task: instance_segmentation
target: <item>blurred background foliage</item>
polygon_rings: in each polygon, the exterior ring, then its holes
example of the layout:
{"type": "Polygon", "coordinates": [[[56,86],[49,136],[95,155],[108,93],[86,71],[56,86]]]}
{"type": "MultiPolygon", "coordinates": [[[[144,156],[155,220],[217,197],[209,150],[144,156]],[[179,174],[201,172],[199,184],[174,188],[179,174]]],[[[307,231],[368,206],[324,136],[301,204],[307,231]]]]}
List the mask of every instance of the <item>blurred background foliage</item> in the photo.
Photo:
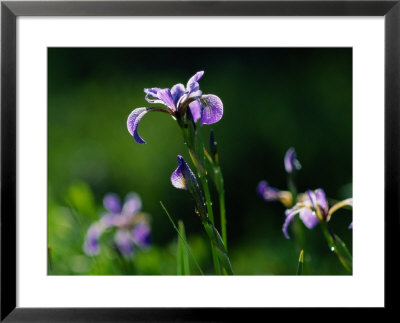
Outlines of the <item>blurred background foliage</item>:
{"type": "MultiPolygon", "coordinates": [[[[171,87],[177,83],[185,83],[196,72],[204,69],[205,73],[199,84],[204,94],[217,94],[224,102],[224,116],[218,124],[201,127],[203,138],[208,139],[209,129],[214,128],[220,160],[225,182],[229,255],[236,275],[292,275],[296,273],[299,251],[294,239],[287,240],[282,233],[284,207],[277,202],[266,203],[256,195],[258,181],[266,179],[274,188],[287,189],[283,158],[288,147],[295,147],[302,168],[296,178],[298,190],[323,188],[329,198],[337,200],[352,197],[352,50],[348,48],[48,48],[48,222],[49,274],[61,275],[88,274],[111,274],[176,275],[177,235],[160,205],[162,200],[175,222],[183,219],[190,246],[205,273],[213,273],[209,245],[188,193],[171,187],[170,176],[177,165],[176,155],[181,155],[190,160],[177,123],[166,114],[150,113],[143,118],[138,131],[147,142],[146,146],[137,144],[128,133],[126,125],[127,116],[134,108],[150,106],[145,100],[143,89],[150,87],[171,87]],[[85,256],[82,249],[84,236],[90,224],[98,219],[103,211],[102,198],[107,192],[115,192],[123,198],[130,191],[136,191],[142,198],[144,212],[151,214],[152,237],[153,245],[148,251],[138,253],[129,261],[120,257],[107,245],[111,237],[103,236],[101,255],[94,257],[85,256]]],[[[329,251],[319,226],[312,230],[304,230],[306,243],[304,273],[314,275],[337,275],[346,274],[335,255],[329,251]]],[[[352,248],[352,232],[347,228],[351,220],[351,211],[339,210],[332,219],[329,226],[352,248]]],[[[214,189],[214,209],[218,215],[218,199],[214,189]]],[[[199,274],[193,266],[192,274],[199,274]]]]}

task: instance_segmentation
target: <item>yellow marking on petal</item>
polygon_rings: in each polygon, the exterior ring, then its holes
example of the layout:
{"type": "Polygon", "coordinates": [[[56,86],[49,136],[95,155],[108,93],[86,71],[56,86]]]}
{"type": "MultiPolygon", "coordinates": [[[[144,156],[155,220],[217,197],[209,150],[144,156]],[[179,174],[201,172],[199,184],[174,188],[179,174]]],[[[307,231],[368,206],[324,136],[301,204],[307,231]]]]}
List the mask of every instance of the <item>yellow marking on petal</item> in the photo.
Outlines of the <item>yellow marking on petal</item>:
{"type": "Polygon", "coordinates": [[[290,192],[286,191],[281,191],[278,193],[278,197],[281,203],[287,208],[293,207],[292,206],[292,194],[290,192]]]}
{"type": "Polygon", "coordinates": [[[328,212],[327,221],[329,221],[333,213],[337,211],[339,209],[346,206],[353,206],[353,199],[351,198],[347,199],[346,199],[337,203],[330,208],[328,212]]]}

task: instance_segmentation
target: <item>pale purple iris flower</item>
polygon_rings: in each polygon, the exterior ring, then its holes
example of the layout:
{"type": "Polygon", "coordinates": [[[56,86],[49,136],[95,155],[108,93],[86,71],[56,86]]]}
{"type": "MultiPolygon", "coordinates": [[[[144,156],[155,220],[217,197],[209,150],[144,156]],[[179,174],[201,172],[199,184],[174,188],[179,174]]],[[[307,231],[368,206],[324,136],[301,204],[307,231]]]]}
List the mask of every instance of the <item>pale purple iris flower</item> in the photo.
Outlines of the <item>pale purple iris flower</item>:
{"type": "Polygon", "coordinates": [[[286,153],[284,157],[284,164],[286,172],[290,174],[293,173],[293,172],[301,169],[301,165],[299,161],[297,159],[297,155],[294,148],[289,148],[286,153]]]}
{"type": "Polygon", "coordinates": [[[155,108],[143,107],[137,108],[130,113],[127,120],[127,127],[129,132],[137,143],[142,144],[146,143],[138,133],[138,126],[140,121],[147,112],[154,111],[158,111],[170,114],[174,118],[180,121],[186,116],[195,122],[199,120],[201,125],[206,124],[213,124],[217,122],[222,118],[223,112],[223,104],[221,100],[218,96],[211,94],[203,94],[200,89],[198,81],[202,78],[204,72],[200,71],[191,77],[187,83],[186,87],[182,84],[176,84],[171,89],[167,88],[151,88],[143,90],[146,94],[145,98],[147,102],[155,104],[162,104],[166,106],[165,108],[155,108]]]}
{"type": "Polygon", "coordinates": [[[85,253],[89,255],[97,255],[100,251],[99,241],[102,233],[108,230],[115,229],[114,242],[120,253],[127,258],[132,257],[135,251],[135,247],[146,248],[150,246],[151,242],[150,228],[147,216],[141,212],[142,203],[140,197],[135,193],[128,193],[122,206],[119,196],[113,193],[109,193],[104,196],[103,203],[108,212],[102,216],[100,220],[92,224],[89,228],[85,238],[84,247],[85,253]]]}
{"type": "Polygon", "coordinates": [[[347,199],[337,203],[330,208],[329,208],[325,192],[321,189],[317,189],[313,191],[309,190],[302,194],[298,197],[298,201],[295,206],[285,211],[286,218],[282,229],[286,238],[289,239],[288,228],[290,223],[294,218],[298,214],[303,223],[308,229],[312,229],[321,221],[328,222],[330,219],[332,214],[339,209],[345,206],[352,206],[352,198],[347,199]]]}
{"type": "Polygon", "coordinates": [[[264,200],[268,202],[275,201],[280,201],[284,206],[289,207],[292,205],[292,196],[290,192],[286,191],[282,191],[276,188],[269,185],[267,181],[262,181],[257,185],[257,192],[260,197],[264,200]]]}

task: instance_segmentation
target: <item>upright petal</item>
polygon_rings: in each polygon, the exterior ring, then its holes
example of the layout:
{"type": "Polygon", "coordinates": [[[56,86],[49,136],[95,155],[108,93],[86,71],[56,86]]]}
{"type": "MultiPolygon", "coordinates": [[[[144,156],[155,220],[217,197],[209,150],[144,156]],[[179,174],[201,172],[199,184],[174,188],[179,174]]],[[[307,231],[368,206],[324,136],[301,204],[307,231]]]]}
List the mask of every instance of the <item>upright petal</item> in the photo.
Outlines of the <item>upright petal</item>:
{"type": "Polygon", "coordinates": [[[178,102],[179,100],[185,92],[185,89],[183,84],[175,84],[171,89],[171,94],[176,108],[177,106],[178,108],[178,102]]]}
{"type": "Polygon", "coordinates": [[[319,222],[318,218],[317,217],[313,211],[307,208],[304,208],[300,210],[299,218],[300,217],[304,224],[308,229],[313,229],[319,222]]]}
{"type": "Polygon", "coordinates": [[[140,121],[144,115],[148,112],[154,110],[150,108],[146,108],[142,107],[143,108],[138,108],[132,111],[128,117],[127,122],[127,127],[129,132],[133,137],[136,142],[140,144],[144,144],[146,143],[140,136],[137,129],[140,121]]]}
{"type": "Polygon", "coordinates": [[[170,89],[166,88],[164,89],[160,89],[157,94],[159,99],[162,100],[163,103],[173,111],[175,112],[176,110],[176,108],[173,97],[171,93],[170,89]]]}
{"type": "Polygon", "coordinates": [[[328,204],[325,193],[322,189],[318,189],[316,190],[315,191],[315,195],[317,203],[319,207],[322,212],[323,218],[324,216],[325,220],[328,214],[328,204]]]}
{"type": "Polygon", "coordinates": [[[121,212],[121,206],[120,199],[118,195],[114,193],[109,193],[105,195],[103,199],[103,204],[106,209],[112,213],[113,213],[117,214],[121,212]]]}
{"type": "Polygon", "coordinates": [[[120,252],[127,258],[132,256],[134,252],[131,233],[128,230],[123,229],[117,230],[115,235],[114,240],[120,252]]]}
{"type": "Polygon", "coordinates": [[[141,200],[138,194],[131,192],[133,193],[130,193],[126,196],[122,211],[122,215],[126,216],[130,216],[135,214],[141,210],[142,204],[141,200]]]}
{"type": "Polygon", "coordinates": [[[194,83],[196,83],[201,79],[204,74],[204,71],[200,71],[198,72],[190,78],[187,84],[187,85],[186,89],[190,91],[191,92],[194,88],[198,86],[199,85],[194,83]]]}
{"type": "Polygon", "coordinates": [[[150,228],[148,224],[144,223],[140,223],[134,227],[132,231],[132,236],[133,240],[139,247],[144,248],[150,246],[151,242],[150,228]]]}
{"type": "Polygon", "coordinates": [[[293,219],[295,216],[295,215],[299,213],[301,209],[296,209],[298,210],[286,210],[285,214],[286,216],[286,217],[282,230],[284,234],[287,239],[290,239],[288,232],[288,227],[290,223],[293,219]]]}
{"type": "Polygon", "coordinates": [[[216,96],[211,94],[212,95],[203,95],[200,100],[202,108],[201,115],[201,125],[204,124],[213,124],[217,122],[222,118],[223,112],[223,104],[219,97],[216,96]]]}
{"type": "Polygon", "coordinates": [[[289,148],[285,155],[284,159],[284,163],[285,169],[287,173],[292,173],[293,171],[301,169],[301,165],[299,161],[297,159],[297,155],[294,149],[295,148],[289,148]]]}

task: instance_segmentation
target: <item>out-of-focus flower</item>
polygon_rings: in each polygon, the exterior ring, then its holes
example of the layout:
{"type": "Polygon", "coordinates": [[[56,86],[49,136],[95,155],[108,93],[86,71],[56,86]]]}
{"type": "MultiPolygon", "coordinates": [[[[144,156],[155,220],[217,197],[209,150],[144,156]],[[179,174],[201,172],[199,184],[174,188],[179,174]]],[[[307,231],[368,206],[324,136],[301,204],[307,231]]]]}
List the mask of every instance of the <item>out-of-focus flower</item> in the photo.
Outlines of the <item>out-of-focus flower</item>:
{"type": "Polygon", "coordinates": [[[341,208],[345,206],[352,206],[352,199],[350,198],[337,203],[330,208],[329,208],[325,193],[322,189],[317,189],[313,191],[309,190],[303,194],[299,195],[298,200],[295,206],[285,211],[286,218],[282,229],[285,237],[289,239],[288,231],[288,227],[290,223],[298,213],[300,218],[304,224],[307,228],[312,229],[321,221],[328,222],[334,212],[341,208]]]}
{"type": "Polygon", "coordinates": [[[273,201],[280,201],[285,207],[289,208],[292,204],[292,196],[290,192],[286,191],[282,191],[269,185],[267,181],[261,181],[257,186],[257,192],[264,200],[268,202],[273,201]]]}
{"type": "Polygon", "coordinates": [[[85,237],[84,248],[85,253],[89,255],[97,255],[100,251],[99,241],[101,234],[107,230],[115,230],[114,241],[116,246],[123,256],[129,258],[135,253],[135,246],[142,248],[146,248],[150,246],[151,242],[150,228],[147,215],[141,212],[142,203],[140,197],[135,193],[128,193],[122,206],[119,196],[113,193],[109,193],[104,196],[103,203],[108,212],[102,216],[100,220],[92,224],[89,228],[85,237]]]}
{"type": "Polygon", "coordinates": [[[284,164],[286,172],[290,174],[297,170],[299,170],[301,169],[301,165],[299,161],[297,159],[297,155],[294,148],[289,148],[286,153],[284,159],[284,164]]]}
{"type": "Polygon", "coordinates": [[[198,82],[202,77],[205,72],[201,71],[190,77],[185,89],[184,84],[176,84],[171,89],[167,88],[151,88],[143,90],[146,94],[145,99],[150,103],[166,105],[166,108],[155,108],[141,107],[133,110],[128,117],[127,122],[127,127],[129,132],[137,143],[142,144],[146,143],[138,133],[138,126],[141,119],[147,112],[154,111],[158,111],[170,114],[174,118],[179,121],[186,115],[195,122],[200,121],[201,125],[206,124],[212,124],[217,122],[222,118],[223,112],[223,104],[218,96],[211,94],[202,94],[198,82]]]}

